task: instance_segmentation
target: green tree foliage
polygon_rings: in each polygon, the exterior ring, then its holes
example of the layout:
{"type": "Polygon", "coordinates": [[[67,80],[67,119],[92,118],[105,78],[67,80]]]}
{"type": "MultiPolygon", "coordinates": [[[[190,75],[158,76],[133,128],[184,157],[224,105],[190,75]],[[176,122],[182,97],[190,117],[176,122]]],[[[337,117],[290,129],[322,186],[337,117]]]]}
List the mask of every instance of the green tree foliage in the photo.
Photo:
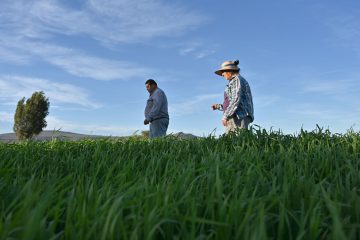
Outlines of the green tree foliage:
{"type": "Polygon", "coordinates": [[[25,101],[25,97],[19,100],[17,106],[14,118],[14,124],[13,129],[17,136],[17,138],[21,140],[26,139],[31,139],[35,135],[39,134],[47,125],[45,118],[49,113],[49,106],[50,104],[48,98],[45,97],[44,92],[34,92],[31,97],[25,101]]]}

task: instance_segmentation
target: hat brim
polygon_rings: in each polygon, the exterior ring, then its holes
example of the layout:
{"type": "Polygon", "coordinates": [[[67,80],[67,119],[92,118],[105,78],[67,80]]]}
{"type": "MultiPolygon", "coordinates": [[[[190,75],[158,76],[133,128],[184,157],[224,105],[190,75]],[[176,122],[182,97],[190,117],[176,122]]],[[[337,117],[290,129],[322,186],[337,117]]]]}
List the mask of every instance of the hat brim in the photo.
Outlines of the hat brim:
{"type": "Polygon", "coordinates": [[[220,75],[218,76],[222,76],[222,73],[225,71],[230,71],[237,72],[241,70],[237,67],[235,68],[223,68],[216,71],[215,70],[215,74],[220,75]]]}
{"type": "Polygon", "coordinates": [[[216,74],[220,76],[222,76],[222,74],[225,70],[220,69],[220,70],[215,71],[215,75],[216,74]]]}

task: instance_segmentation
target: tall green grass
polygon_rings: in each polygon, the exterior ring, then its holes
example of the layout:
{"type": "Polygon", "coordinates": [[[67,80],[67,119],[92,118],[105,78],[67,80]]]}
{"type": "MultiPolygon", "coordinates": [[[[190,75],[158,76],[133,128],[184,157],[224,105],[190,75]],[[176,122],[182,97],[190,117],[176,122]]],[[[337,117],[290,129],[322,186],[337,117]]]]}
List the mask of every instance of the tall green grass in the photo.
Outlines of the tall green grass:
{"type": "Polygon", "coordinates": [[[277,132],[253,129],[217,139],[213,137],[189,140],[166,138],[149,141],[133,138],[118,141],[104,140],[89,140],[77,142],[27,142],[19,144],[0,144],[0,239],[218,239],[360,239],[360,133],[350,132],[343,135],[331,134],[328,130],[318,129],[311,132],[302,131],[297,135],[287,135],[277,132]]]}

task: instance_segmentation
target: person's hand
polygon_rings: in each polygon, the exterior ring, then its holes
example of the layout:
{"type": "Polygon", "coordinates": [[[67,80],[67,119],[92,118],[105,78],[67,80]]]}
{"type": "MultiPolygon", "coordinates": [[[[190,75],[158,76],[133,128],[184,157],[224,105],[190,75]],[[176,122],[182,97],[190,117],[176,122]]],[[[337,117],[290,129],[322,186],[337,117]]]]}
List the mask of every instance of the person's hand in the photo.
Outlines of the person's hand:
{"type": "Polygon", "coordinates": [[[226,128],[228,121],[229,120],[223,119],[222,119],[222,123],[224,127],[225,126],[226,128]]]}
{"type": "Polygon", "coordinates": [[[216,110],[217,108],[217,104],[212,104],[211,108],[213,109],[211,110],[216,110]]]}
{"type": "Polygon", "coordinates": [[[149,120],[145,119],[144,121],[144,125],[148,125],[150,123],[149,120]]]}

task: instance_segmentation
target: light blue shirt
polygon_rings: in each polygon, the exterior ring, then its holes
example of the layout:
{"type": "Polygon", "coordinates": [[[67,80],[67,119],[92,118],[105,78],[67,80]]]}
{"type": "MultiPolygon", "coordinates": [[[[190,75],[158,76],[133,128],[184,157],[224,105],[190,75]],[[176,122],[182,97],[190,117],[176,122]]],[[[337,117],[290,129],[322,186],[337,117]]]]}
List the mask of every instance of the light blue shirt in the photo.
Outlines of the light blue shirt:
{"type": "Polygon", "coordinates": [[[149,121],[151,122],[157,119],[165,118],[169,119],[167,98],[164,92],[164,91],[159,88],[155,89],[150,95],[146,105],[145,112],[145,118],[149,121]]]}

